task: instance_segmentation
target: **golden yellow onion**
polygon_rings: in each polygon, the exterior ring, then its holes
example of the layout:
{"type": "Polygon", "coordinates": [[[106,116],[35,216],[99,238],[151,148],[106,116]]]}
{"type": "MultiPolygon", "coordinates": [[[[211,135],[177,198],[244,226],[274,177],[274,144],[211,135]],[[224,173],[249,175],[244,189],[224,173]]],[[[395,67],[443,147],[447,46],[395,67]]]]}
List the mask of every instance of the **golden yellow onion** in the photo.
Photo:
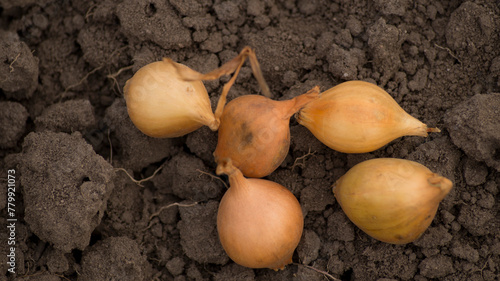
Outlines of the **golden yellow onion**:
{"type": "Polygon", "coordinates": [[[440,132],[438,128],[429,128],[424,124],[404,111],[388,93],[376,85],[362,81],[349,81],[340,84],[322,93],[319,98],[308,104],[297,113],[296,117],[299,123],[307,128],[324,144],[337,151],[348,153],[364,153],[378,149],[396,138],[409,135],[422,136],[427,136],[429,132],[440,132]]]}
{"type": "Polygon", "coordinates": [[[212,111],[207,91],[202,81],[184,81],[179,76],[175,64],[180,68],[189,68],[184,65],[176,63],[168,59],[163,59],[162,61],[154,62],[147,65],[138,70],[126,83],[124,90],[124,95],[127,105],[128,113],[135,126],[145,134],[152,137],[165,138],[178,137],[194,131],[203,125],[207,125],[213,130],[217,130],[218,124],[212,111]]]}
{"type": "Polygon", "coordinates": [[[281,185],[268,180],[245,178],[242,173],[228,161],[220,162],[216,174],[228,174],[230,183],[230,187],[221,200],[218,211],[217,220],[217,229],[222,246],[230,258],[238,264],[251,268],[260,268],[283,269],[285,265],[291,263],[293,253],[301,238],[303,227],[303,217],[301,207],[295,196],[287,189],[281,185]]]}
{"type": "Polygon", "coordinates": [[[450,191],[453,185],[450,180],[432,172],[426,167],[416,162],[401,159],[387,158],[381,158],[364,161],[354,166],[334,184],[333,191],[338,202],[351,221],[363,231],[374,238],[387,243],[402,244],[414,241],[427,229],[434,217],[441,201],[450,191]]]}

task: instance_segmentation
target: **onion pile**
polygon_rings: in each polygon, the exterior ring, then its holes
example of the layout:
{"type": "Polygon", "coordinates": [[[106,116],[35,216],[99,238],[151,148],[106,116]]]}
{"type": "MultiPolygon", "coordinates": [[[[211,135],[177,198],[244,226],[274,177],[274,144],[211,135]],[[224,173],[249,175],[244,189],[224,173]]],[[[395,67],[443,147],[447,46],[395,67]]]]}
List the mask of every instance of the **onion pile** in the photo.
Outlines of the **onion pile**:
{"type": "MultiPolygon", "coordinates": [[[[361,153],[373,151],[400,137],[410,135],[427,136],[429,132],[439,132],[438,128],[431,128],[405,112],[387,92],[373,84],[361,81],[344,82],[320,94],[318,86],[290,100],[278,101],[269,99],[270,93],[253,50],[246,46],[237,57],[205,75],[168,59],[146,65],[127,81],[124,90],[129,115],[134,124],[146,135],[154,137],[178,137],[191,132],[204,125],[218,131],[218,141],[214,156],[217,163],[216,174],[228,174],[230,187],[221,200],[217,217],[217,229],[222,246],[232,260],[245,267],[280,269],[291,262],[293,253],[301,238],[304,222],[301,207],[295,196],[280,184],[259,178],[269,175],[280,165],[288,153],[290,142],[289,120],[294,113],[298,122],[309,129],[319,140],[331,148],[344,153],[361,153]],[[226,97],[247,57],[249,58],[252,70],[265,96],[245,95],[232,100],[226,106],[226,97]],[[202,80],[212,80],[232,73],[232,77],[224,86],[214,114],[202,80]]],[[[427,229],[434,217],[441,201],[453,189],[451,181],[432,172],[421,164],[403,159],[382,158],[365,161],[353,167],[334,184],[333,191],[338,203],[352,222],[370,236],[387,243],[402,244],[414,241],[427,229]]]]}

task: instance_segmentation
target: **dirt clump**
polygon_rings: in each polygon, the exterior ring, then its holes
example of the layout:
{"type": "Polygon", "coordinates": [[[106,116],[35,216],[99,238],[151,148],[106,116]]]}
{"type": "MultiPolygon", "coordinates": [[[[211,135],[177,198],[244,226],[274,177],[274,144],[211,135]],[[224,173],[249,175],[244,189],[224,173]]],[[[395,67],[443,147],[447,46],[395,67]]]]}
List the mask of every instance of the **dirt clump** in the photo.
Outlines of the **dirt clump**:
{"type": "Polygon", "coordinates": [[[0,58],[2,62],[0,66],[0,78],[0,89],[2,89],[6,97],[18,100],[31,97],[38,85],[39,59],[33,55],[30,49],[26,43],[20,40],[17,34],[0,30],[0,37],[4,38],[0,42],[0,52],[2,55],[0,58]]]}
{"type": "Polygon", "coordinates": [[[447,126],[454,144],[464,150],[466,154],[478,161],[485,162],[487,165],[500,171],[500,138],[498,134],[500,130],[500,123],[497,118],[491,118],[494,116],[499,116],[500,112],[500,93],[494,93],[488,95],[480,94],[476,95],[468,100],[461,103],[446,113],[445,120],[447,126]]]}
{"type": "Polygon", "coordinates": [[[0,103],[0,147],[5,148],[12,148],[16,146],[18,141],[25,132],[26,124],[29,115],[26,109],[22,104],[15,102],[5,101],[0,103]]]}
{"type": "Polygon", "coordinates": [[[126,237],[110,237],[91,246],[83,253],[82,260],[82,268],[78,280],[82,281],[101,280],[145,280],[149,279],[151,273],[145,256],[141,252],[140,248],[136,241],[126,237]]]}
{"type": "Polygon", "coordinates": [[[22,154],[18,155],[19,166],[21,174],[20,181],[24,188],[22,190],[25,207],[25,220],[30,225],[30,230],[43,240],[53,244],[55,248],[68,253],[75,248],[82,250],[88,245],[92,233],[103,217],[107,200],[113,188],[112,178],[114,174],[112,166],[93,151],[92,147],[84,141],[80,133],[75,133],[71,135],[63,133],[42,132],[44,133],[31,133],[24,140],[22,154]]]}
{"type": "Polygon", "coordinates": [[[181,219],[178,224],[181,237],[181,241],[180,242],[184,251],[188,257],[200,263],[206,263],[225,264],[229,258],[224,251],[218,238],[216,227],[216,217],[218,205],[218,202],[212,200],[205,204],[201,204],[191,207],[181,207],[179,210],[181,219]],[[202,228],[198,227],[201,225],[203,226],[202,228]]]}
{"type": "Polygon", "coordinates": [[[86,132],[96,126],[94,111],[94,109],[89,100],[70,100],[63,102],[54,104],[46,108],[34,121],[37,131],[49,130],[55,132],[63,132],[70,133],[75,131],[86,132]]]}

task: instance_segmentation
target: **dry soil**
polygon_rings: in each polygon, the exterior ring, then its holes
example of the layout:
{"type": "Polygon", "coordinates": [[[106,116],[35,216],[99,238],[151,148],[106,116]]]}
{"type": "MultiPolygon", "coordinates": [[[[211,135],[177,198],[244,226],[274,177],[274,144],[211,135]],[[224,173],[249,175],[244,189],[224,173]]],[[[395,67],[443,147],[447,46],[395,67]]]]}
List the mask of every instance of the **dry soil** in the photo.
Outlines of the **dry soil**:
{"type": "MultiPolygon", "coordinates": [[[[312,269],[326,272],[339,280],[463,280],[476,281],[500,279],[500,2],[493,0],[460,1],[400,0],[247,0],[228,1],[214,0],[86,0],[0,0],[0,223],[7,226],[8,170],[16,170],[15,231],[0,232],[0,280],[48,281],[63,280],[239,280],[326,280],[330,278],[312,269]],[[225,179],[215,177],[213,156],[218,134],[204,127],[182,138],[154,140],[137,130],[128,117],[122,91],[125,82],[143,65],[168,57],[205,73],[236,56],[244,46],[254,47],[274,99],[289,99],[319,85],[323,91],[346,80],[365,80],[385,88],[408,113],[442,132],[425,137],[402,137],[369,154],[346,154],[330,150],[292,118],[290,152],[281,166],[267,178],[288,187],[299,199],[305,216],[304,234],[291,264],[281,271],[243,268],[230,260],[219,243],[215,223],[218,204],[226,189],[225,179]],[[404,245],[392,245],[371,239],[349,221],[331,193],[331,185],[353,165],[374,157],[393,157],[414,160],[451,179],[455,187],[442,203],[430,227],[418,241],[404,245]],[[8,236],[15,235],[15,274],[8,273],[10,249],[8,236]],[[149,179],[134,183],[127,173],[137,180],[149,179]]],[[[228,98],[260,92],[249,65],[245,65],[228,98]]],[[[213,105],[229,77],[206,83],[213,105]]]]}

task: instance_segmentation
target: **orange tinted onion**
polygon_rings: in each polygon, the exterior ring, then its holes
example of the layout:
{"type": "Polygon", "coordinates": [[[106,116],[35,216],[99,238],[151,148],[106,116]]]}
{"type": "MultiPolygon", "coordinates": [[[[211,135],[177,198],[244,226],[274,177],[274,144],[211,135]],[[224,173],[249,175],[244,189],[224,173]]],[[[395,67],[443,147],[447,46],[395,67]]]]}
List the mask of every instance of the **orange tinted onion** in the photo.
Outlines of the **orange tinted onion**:
{"type": "Polygon", "coordinates": [[[245,178],[240,171],[231,164],[229,160],[220,161],[216,174],[225,174],[229,176],[230,187],[224,195],[219,206],[217,218],[217,229],[222,246],[230,258],[238,264],[251,268],[260,268],[283,269],[285,265],[291,263],[293,253],[301,238],[303,227],[303,217],[301,207],[295,196],[287,189],[281,185],[268,180],[245,178]]]}
{"type": "Polygon", "coordinates": [[[263,177],[268,175],[280,165],[288,153],[290,142],[289,120],[292,115],[305,105],[318,97],[319,87],[315,88],[304,94],[289,100],[277,101],[259,95],[247,95],[239,97],[229,102],[225,107],[220,120],[218,135],[218,143],[214,155],[217,162],[228,157],[236,167],[247,177],[263,177]]]}

